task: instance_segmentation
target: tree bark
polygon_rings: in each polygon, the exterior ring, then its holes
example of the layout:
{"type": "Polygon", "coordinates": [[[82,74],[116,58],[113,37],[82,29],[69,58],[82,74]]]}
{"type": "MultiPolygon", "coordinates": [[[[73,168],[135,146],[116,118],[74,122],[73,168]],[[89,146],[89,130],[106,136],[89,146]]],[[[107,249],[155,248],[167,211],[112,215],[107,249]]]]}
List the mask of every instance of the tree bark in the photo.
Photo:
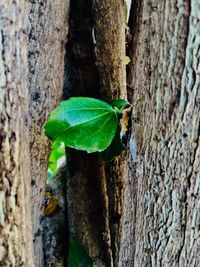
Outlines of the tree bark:
{"type": "Polygon", "coordinates": [[[35,263],[37,267],[43,266],[43,250],[42,231],[43,203],[47,173],[47,166],[49,154],[49,142],[44,133],[43,126],[53,108],[60,102],[62,94],[64,74],[64,58],[66,40],[68,29],[69,0],[60,0],[58,1],[34,1],[29,3],[27,11],[28,15],[28,53],[29,73],[28,77],[29,81],[29,95],[30,133],[31,172],[32,196],[32,218],[34,242],[35,263]]]}
{"type": "Polygon", "coordinates": [[[67,203],[69,231],[84,247],[97,266],[131,266],[174,267],[183,266],[196,267],[200,266],[199,231],[200,220],[199,211],[200,148],[199,144],[200,102],[200,47],[199,38],[200,6],[198,1],[192,0],[167,1],[149,0],[132,1],[129,25],[133,40],[128,45],[127,52],[131,60],[127,68],[127,89],[125,69],[125,28],[122,1],[86,0],[71,0],[71,10],[69,22],[69,39],[66,47],[65,66],[64,71],[64,56],[68,25],[69,0],[51,1],[32,1],[27,3],[21,0],[10,3],[3,1],[0,5],[0,230],[0,266],[60,266],[65,264],[61,254],[66,252],[59,240],[60,230],[65,222],[65,207],[67,203]],[[100,163],[98,155],[91,155],[73,150],[69,150],[68,161],[67,182],[63,179],[49,185],[58,195],[62,187],[61,209],[56,217],[45,218],[45,232],[42,232],[43,210],[43,201],[46,180],[49,144],[43,133],[43,125],[52,109],[59,103],[62,93],[64,79],[64,98],[72,96],[90,96],[100,98],[106,101],[115,98],[127,98],[133,106],[132,133],[128,148],[128,160],[125,153],[109,164],[100,163]],[[53,246],[55,239],[58,245],[55,251],[47,243],[53,246]]]}
{"type": "MultiPolygon", "coordinates": [[[[125,48],[126,47],[125,38],[125,23],[124,8],[121,1],[112,0],[114,1],[95,0],[93,1],[94,21],[95,29],[96,47],[95,51],[96,55],[96,65],[98,70],[100,82],[100,90],[101,98],[106,101],[119,98],[127,99],[126,82],[125,48]]],[[[100,175],[99,175],[104,183],[105,190],[104,191],[106,202],[106,220],[107,230],[108,246],[110,253],[111,260],[109,266],[117,266],[119,259],[119,251],[121,235],[121,219],[123,212],[124,184],[126,173],[126,155],[124,152],[123,154],[112,161],[113,162],[105,163],[101,162],[99,170],[100,175]]]]}
{"type": "Polygon", "coordinates": [[[28,126],[29,122],[28,111],[27,73],[28,67],[26,58],[27,56],[27,45],[24,25],[25,9],[25,2],[21,1],[10,3],[7,0],[0,3],[0,102],[0,233],[0,266],[33,266],[32,240],[31,205],[31,187],[30,162],[29,135],[28,126]]]}
{"type": "Polygon", "coordinates": [[[0,224],[1,233],[0,238],[0,266],[43,266],[44,261],[43,256],[42,231],[41,223],[43,215],[43,202],[47,171],[49,148],[49,143],[43,132],[43,126],[50,112],[58,103],[62,94],[65,46],[68,26],[67,22],[69,7],[69,1],[34,1],[27,3],[23,1],[11,2],[3,1],[0,5],[0,122],[0,197],[1,201],[0,224]],[[34,242],[34,253],[32,250],[34,242]]]}
{"type": "Polygon", "coordinates": [[[127,175],[124,204],[125,208],[123,219],[123,235],[121,243],[120,266],[200,266],[199,235],[199,227],[200,219],[198,210],[199,204],[198,196],[199,192],[200,167],[199,154],[200,150],[199,141],[200,103],[199,54],[200,48],[198,31],[200,15],[200,7],[197,1],[141,1],[137,3],[133,1],[132,16],[130,23],[133,36],[133,41],[129,49],[131,60],[128,70],[129,97],[133,105],[137,120],[133,120],[132,136],[129,147],[128,171],[127,175]]]}

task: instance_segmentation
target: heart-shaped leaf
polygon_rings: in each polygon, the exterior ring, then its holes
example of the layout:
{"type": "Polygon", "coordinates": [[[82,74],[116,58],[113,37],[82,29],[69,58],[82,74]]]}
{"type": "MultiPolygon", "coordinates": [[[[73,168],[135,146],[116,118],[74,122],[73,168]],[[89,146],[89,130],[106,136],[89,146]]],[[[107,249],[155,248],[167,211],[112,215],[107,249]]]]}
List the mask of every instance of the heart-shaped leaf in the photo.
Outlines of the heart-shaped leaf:
{"type": "Polygon", "coordinates": [[[100,100],[92,98],[82,97],[75,97],[62,102],[51,114],[49,119],[45,126],[45,133],[50,139],[60,141],[65,143],[65,146],[75,148],[75,149],[87,151],[89,153],[98,151],[100,152],[106,149],[111,143],[115,135],[118,124],[117,117],[119,113],[119,110],[104,102],[100,100]]]}

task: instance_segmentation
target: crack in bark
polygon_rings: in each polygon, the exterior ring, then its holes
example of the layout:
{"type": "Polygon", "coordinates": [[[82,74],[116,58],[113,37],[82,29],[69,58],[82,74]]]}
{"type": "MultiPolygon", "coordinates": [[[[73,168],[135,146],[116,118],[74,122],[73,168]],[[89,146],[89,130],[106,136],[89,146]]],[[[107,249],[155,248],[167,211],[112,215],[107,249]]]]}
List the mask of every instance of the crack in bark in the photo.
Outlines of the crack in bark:
{"type": "Polygon", "coordinates": [[[1,37],[2,51],[1,50],[2,56],[3,64],[5,79],[5,85],[2,87],[7,88],[8,84],[7,69],[7,67],[5,57],[6,50],[5,43],[5,39],[4,35],[3,30],[0,30],[1,34],[1,37]]]}

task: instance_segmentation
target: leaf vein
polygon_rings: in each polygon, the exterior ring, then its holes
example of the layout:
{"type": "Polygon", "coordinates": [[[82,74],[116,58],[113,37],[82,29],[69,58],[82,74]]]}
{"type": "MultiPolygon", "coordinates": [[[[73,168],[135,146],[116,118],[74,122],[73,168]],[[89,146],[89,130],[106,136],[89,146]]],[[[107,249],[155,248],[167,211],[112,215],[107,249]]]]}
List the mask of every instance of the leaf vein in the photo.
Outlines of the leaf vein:
{"type": "Polygon", "coordinates": [[[79,125],[80,125],[90,122],[106,115],[108,115],[106,114],[111,112],[107,112],[105,113],[100,115],[93,118],[91,118],[85,121],[83,121],[79,123],[72,125],[69,124],[69,127],[68,127],[61,131],[56,135],[53,137],[54,139],[58,137],[58,136],[62,134],[70,128],[73,128],[79,125]]]}

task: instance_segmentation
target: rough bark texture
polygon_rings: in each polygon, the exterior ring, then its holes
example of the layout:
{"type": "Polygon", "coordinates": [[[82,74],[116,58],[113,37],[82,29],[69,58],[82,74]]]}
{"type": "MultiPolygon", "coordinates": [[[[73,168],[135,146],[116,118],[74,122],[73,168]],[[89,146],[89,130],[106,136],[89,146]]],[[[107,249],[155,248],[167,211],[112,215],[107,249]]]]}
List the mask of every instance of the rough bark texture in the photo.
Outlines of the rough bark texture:
{"type": "MultiPolygon", "coordinates": [[[[176,0],[172,1],[144,0],[139,1],[133,0],[130,24],[133,39],[128,49],[131,62],[128,67],[128,97],[134,108],[133,128],[128,151],[127,172],[125,156],[119,157],[111,164],[101,164],[97,156],[70,150],[68,161],[67,200],[69,231],[85,248],[98,266],[157,267],[196,267],[200,266],[200,238],[199,233],[200,219],[199,213],[200,167],[199,125],[200,121],[200,48],[199,39],[200,5],[196,0],[176,0]]],[[[105,100],[121,97],[126,99],[125,55],[124,22],[121,1],[87,0],[71,0],[70,30],[66,56],[65,75],[63,79],[63,60],[67,29],[68,1],[32,1],[26,5],[23,0],[10,3],[3,1],[0,6],[0,194],[0,266],[44,266],[42,241],[43,199],[45,186],[49,144],[43,133],[43,125],[49,113],[61,98],[62,84],[64,78],[64,98],[79,95],[96,97],[105,100]],[[28,29],[28,45],[24,31],[26,25],[28,29]],[[33,259],[32,238],[34,242],[35,264],[33,259]]],[[[64,222],[64,205],[62,201],[61,216],[45,218],[45,265],[62,266],[64,261],[61,254],[65,252],[58,238],[64,222]],[[54,240],[58,245],[54,250],[54,240]]],[[[61,185],[63,180],[50,186],[59,195],[61,185]]],[[[64,201],[64,195],[60,200],[64,201]]]]}
{"type": "Polygon", "coordinates": [[[94,26],[94,35],[96,46],[95,52],[96,56],[96,64],[98,69],[101,89],[101,98],[108,100],[115,98],[121,98],[119,97],[127,98],[126,89],[125,57],[125,22],[123,6],[120,0],[115,1],[115,0],[108,1],[104,0],[93,0],[94,26]]]}
{"type": "Polygon", "coordinates": [[[8,1],[1,1],[0,6],[0,266],[33,266],[31,214],[31,195],[30,186],[31,182],[30,169],[30,158],[28,128],[28,97],[26,76],[28,67],[26,59],[27,53],[27,45],[25,33],[24,22],[25,13],[24,11],[25,1],[20,1],[11,3],[8,1]]]}
{"type": "Polygon", "coordinates": [[[1,231],[0,244],[0,266],[43,266],[43,252],[40,221],[43,214],[43,202],[47,171],[47,166],[49,150],[49,144],[43,133],[43,125],[48,115],[58,102],[62,94],[65,45],[67,32],[67,16],[69,8],[69,1],[33,1],[29,3],[22,1],[15,2],[3,1],[0,5],[0,120],[0,208],[0,227],[1,231]],[[32,242],[34,243],[35,256],[32,252],[32,242]],[[32,193],[32,206],[31,203],[31,191],[32,193]]]}
{"type": "Polygon", "coordinates": [[[131,63],[128,70],[129,96],[132,100],[137,118],[137,122],[133,122],[133,133],[130,145],[127,177],[125,195],[125,211],[123,219],[123,234],[120,257],[120,266],[163,266],[167,267],[178,266],[200,266],[199,233],[200,218],[199,213],[199,208],[200,150],[199,142],[200,100],[199,55],[200,47],[199,38],[200,4],[193,0],[191,1],[142,1],[138,3],[134,2],[134,7],[138,12],[130,25],[132,29],[134,39],[130,51],[131,63]],[[138,151],[136,151],[136,141],[138,151]]]}
{"type": "Polygon", "coordinates": [[[69,0],[63,0],[55,1],[34,1],[29,3],[27,11],[29,15],[28,28],[29,45],[28,49],[29,71],[29,94],[30,100],[29,104],[30,116],[30,134],[31,162],[32,196],[32,217],[34,240],[34,246],[36,263],[36,267],[43,266],[43,256],[42,231],[41,221],[43,214],[43,202],[47,172],[47,165],[49,153],[49,143],[44,134],[43,126],[50,112],[60,101],[62,93],[64,74],[64,60],[65,48],[68,26],[69,0]]]}
{"type": "MultiPolygon", "coordinates": [[[[127,99],[126,87],[125,46],[125,24],[124,11],[122,1],[118,1],[114,0],[110,1],[94,0],[93,3],[95,32],[96,49],[95,47],[96,63],[99,74],[101,99],[107,100],[120,98],[127,99]]],[[[109,266],[118,266],[120,241],[121,235],[121,217],[123,213],[124,184],[126,172],[126,159],[125,154],[110,162],[105,164],[101,162],[100,170],[100,178],[104,183],[106,204],[106,214],[105,219],[107,228],[106,231],[106,237],[111,259],[109,266]]]]}

